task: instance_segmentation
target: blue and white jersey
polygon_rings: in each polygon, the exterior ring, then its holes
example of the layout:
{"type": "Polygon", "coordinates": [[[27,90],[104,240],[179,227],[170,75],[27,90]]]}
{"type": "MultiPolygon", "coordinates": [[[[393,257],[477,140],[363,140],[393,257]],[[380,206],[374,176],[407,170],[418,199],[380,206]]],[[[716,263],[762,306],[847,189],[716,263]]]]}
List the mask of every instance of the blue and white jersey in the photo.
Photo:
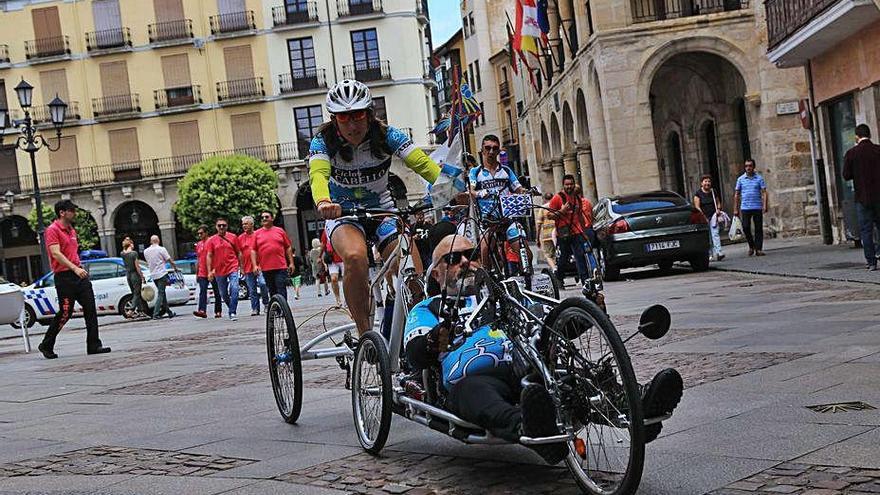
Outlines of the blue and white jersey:
{"type": "MultiPolygon", "coordinates": [[[[338,152],[332,158],[322,137],[319,133],[311,140],[310,151],[310,163],[323,160],[331,164],[329,183],[330,198],[345,208],[360,206],[367,208],[391,208],[395,206],[388,184],[388,177],[392,159],[392,155],[377,158],[371,153],[369,140],[354,148],[352,161],[344,161],[338,152]]],[[[404,160],[417,148],[408,135],[390,125],[387,129],[387,145],[393,154],[404,160]]]]}
{"type": "MultiPolygon", "coordinates": [[[[458,336],[456,341],[452,341],[453,351],[441,353],[440,358],[444,387],[448,390],[466,376],[494,372],[498,367],[509,366],[512,361],[512,344],[503,331],[492,329],[488,324],[480,327],[468,337],[458,336]]],[[[440,296],[434,296],[416,305],[409,314],[404,334],[404,346],[412,339],[426,334],[440,321],[437,314],[440,302],[440,296]]],[[[468,318],[478,306],[477,296],[462,298],[459,317],[468,318]]]]}
{"type": "Polygon", "coordinates": [[[493,175],[485,166],[480,166],[472,168],[469,173],[469,180],[472,185],[479,193],[477,203],[484,215],[497,217],[501,215],[495,200],[496,196],[504,196],[512,194],[522,187],[514,171],[508,166],[500,165],[493,175]]]}

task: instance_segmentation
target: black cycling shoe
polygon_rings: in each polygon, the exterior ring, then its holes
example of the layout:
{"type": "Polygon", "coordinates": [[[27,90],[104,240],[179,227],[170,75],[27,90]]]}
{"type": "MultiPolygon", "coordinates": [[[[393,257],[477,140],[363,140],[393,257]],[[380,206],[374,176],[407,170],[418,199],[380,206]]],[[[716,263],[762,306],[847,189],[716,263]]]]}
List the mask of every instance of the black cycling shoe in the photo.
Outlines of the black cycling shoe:
{"type": "Polygon", "coordinates": [[[49,348],[42,343],[38,344],[38,349],[46,359],[57,359],[58,355],[52,350],[54,349],[49,348]]]}
{"type": "MultiPolygon", "coordinates": [[[[522,411],[522,427],[523,435],[533,438],[546,437],[560,434],[556,422],[556,412],[550,395],[542,385],[530,384],[522,389],[520,403],[522,411]]],[[[569,452],[567,445],[561,442],[553,444],[529,446],[549,464],[554,465],[566,458],[569,452]]]]}
{"type": "MultiPolygon", "coordinates": [[[[667,368],[656,374],[649,384],[641,386],[641,394],[645,420],[672,413],[682,398],[683,392],[683,381],[680,375],[675,369],[667,368]]],[[[662,422],[645,426],[645,443],[649,443],[658,437],[662,429],[662,422]]]]}

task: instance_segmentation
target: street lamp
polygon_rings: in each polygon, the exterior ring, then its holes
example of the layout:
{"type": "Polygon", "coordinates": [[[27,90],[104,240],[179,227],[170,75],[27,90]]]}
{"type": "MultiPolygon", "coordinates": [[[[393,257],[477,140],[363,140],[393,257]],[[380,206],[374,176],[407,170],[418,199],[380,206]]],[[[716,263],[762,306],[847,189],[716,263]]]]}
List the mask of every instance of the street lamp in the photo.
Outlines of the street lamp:
{"type": "Polygon", "coordinates": [[[294,167],[292,170],[291,174],[295,184],[299,185],[300,181],[302,178],[302,169],[298,167],[294,167]]]}
{"type": "Polygon", "coordinates": [[[55,129],[57,144],[53,147],[48,140],[38,133],[30,113],[34,87],[22,79],[20,83],[14,88],[21,107],[24,112],[24,119],[11,121],[11,129],[17,130],[19,135],[16,139],[14,146],[7,150],[3,146],[8,113],[8,109],[0,107],[0,148],[4,154],[13,154],[17,148],[29,154],[31,164],[35,203],[37,215],[37,231],[40,243],[42,272],[46,273],[49,269],[48,256],[45,243],[42,202],[36,167],[35,155],[38,150],[45,148],[52,152],[57,151],[61,145],[61,127],[65,119],[67,104],[57,96],[49,104],[50,116],[55,129]]]}

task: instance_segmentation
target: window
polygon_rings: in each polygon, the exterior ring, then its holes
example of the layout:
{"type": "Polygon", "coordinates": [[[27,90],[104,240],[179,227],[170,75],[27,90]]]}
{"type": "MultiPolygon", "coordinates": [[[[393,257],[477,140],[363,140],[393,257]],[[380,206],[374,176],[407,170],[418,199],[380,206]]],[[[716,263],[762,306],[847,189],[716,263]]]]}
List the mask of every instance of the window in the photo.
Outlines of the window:
{"type": "Polygon", "coordinates": [[[120,129],[108,131],[108,139],[110,147],[111,162],[115,165],[133,164],[140,160],[137,132],[136,128],[120,129]]]}
{"type": "MultiPolygon", "coordinates": [[[[261,114],[257,112],[234,115],[230,117],[233,139],[233,146],[235,150],[239,151],[243,150],[248,151],[252,151],[257,148],[261,148],[263,144],[263,139],[261,121],[261,114]]],[[[252,153],[245,153],[250,155],[252,153]]]]}
{"type": "Polygon", "coordinates": [[[0,108],[7,109],[9,108],[8,105],[5,80],[0,78],[0,108]]]}
{"type": "Polygon", "coordinates": [[[287,13],[292,14],[297,13],[308,12],[308,0],[286,0],[285,3],[287,13]]]}
{"type": "Polygon", "coordinates": [[[474,19],[473,12],[472,12],[468,14],[468,16],[470,27],[470,31],[472,35],[476,34],[475,29],[475,23],[474,19]]]}
{"type": "Polygon", "coordinates": [[[481,125],[485,125],[485,112],[484,103],[480,101],[480,113],[481,111],[480,119],[480,123],[481,125]]]}
{"type": "Polygon", "coordinates": [[[462,18],[463,32],[464,38],[468,38],[469,36],[469,29],[467,16],[462,18]]]}
{"type": "Polygon", "coordinates": [[[305,38],[287,39],[290,66],[292,79],[301,79],[315,76],[316,65],[313,41],[311,37],[305,38]]]}
{"type": "Polygon", "coordinates": [[[474,72],[473,68],[473,64],[469,64],[468,67],[469,67],[468,72],[468,83],[472,91],[475,87],[474,84],[474,79],[473,72],[474,72]]]}
{"type": "Polygon", "coordinates": [[[474,70],[476,81],[475,91],[480,91],[481,89],[481,78],[480,71],[479,60],[474,61],[474,70]]]}
{"type": "Polygon", "coordinates": [[[119,277],[120,266],[111,262],[96,262],[87,264],[86,267],[89,273],[89,278],[92,280],[104,280],[119,277]]]}
{"type": "Polygon", "coordinates": [[[308,156],[311,139],[315,134],[323,121],[322,105],[313,105],[313,106],[294,108],[294,113],[299,156],[304,157],[308,156]]]}
{"type": "Polygon", "coordinates": [[[387,122],[387,115],[386,102],[384,97],[373,97],[374,113],[376,117],[382,120],[387,122]]]}
{"type": "Polygon", "coordinates": [[[376,29],[365,29],[367,30],[351,31],[351,39],[353,58],[355,65],[355,70],[378,69],[380,65],[379,60],[380,57],[376,29]]]}

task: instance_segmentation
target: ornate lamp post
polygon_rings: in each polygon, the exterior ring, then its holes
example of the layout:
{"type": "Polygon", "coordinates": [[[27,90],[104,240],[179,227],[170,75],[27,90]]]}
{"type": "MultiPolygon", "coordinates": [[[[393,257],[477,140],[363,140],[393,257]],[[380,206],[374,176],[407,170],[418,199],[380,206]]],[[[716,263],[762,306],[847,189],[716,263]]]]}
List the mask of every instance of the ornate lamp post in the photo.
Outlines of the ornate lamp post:
{"type": "MultiPolygon", "coordinates": [[[[57,143],[53,148],[47,139],[38,133],[30,113],[30,109],[32,105],[33,87],[23,79],[14,89],[25,117],[20,120],[14,120],[11,127],[18,130],[19,134],[10,152],[14,153],[17,148],[29,154],[31,164],[35,203],[37,215],[37,231],[40,243],[42,272],[45,273],[49,270],[48,255],[46,248],[44,234],[44,224],[41,195],[38,180],[35,157],[36,152],[43,148],[53,152],[59,150],[61,143],[61,127],[65,119],[67,104],[57,96],[49,104],[50,114],[55,130],[57,143]]],[[[8,113],[8,109],[0,108],[0,147],[2,147],[8,113]]]]}

